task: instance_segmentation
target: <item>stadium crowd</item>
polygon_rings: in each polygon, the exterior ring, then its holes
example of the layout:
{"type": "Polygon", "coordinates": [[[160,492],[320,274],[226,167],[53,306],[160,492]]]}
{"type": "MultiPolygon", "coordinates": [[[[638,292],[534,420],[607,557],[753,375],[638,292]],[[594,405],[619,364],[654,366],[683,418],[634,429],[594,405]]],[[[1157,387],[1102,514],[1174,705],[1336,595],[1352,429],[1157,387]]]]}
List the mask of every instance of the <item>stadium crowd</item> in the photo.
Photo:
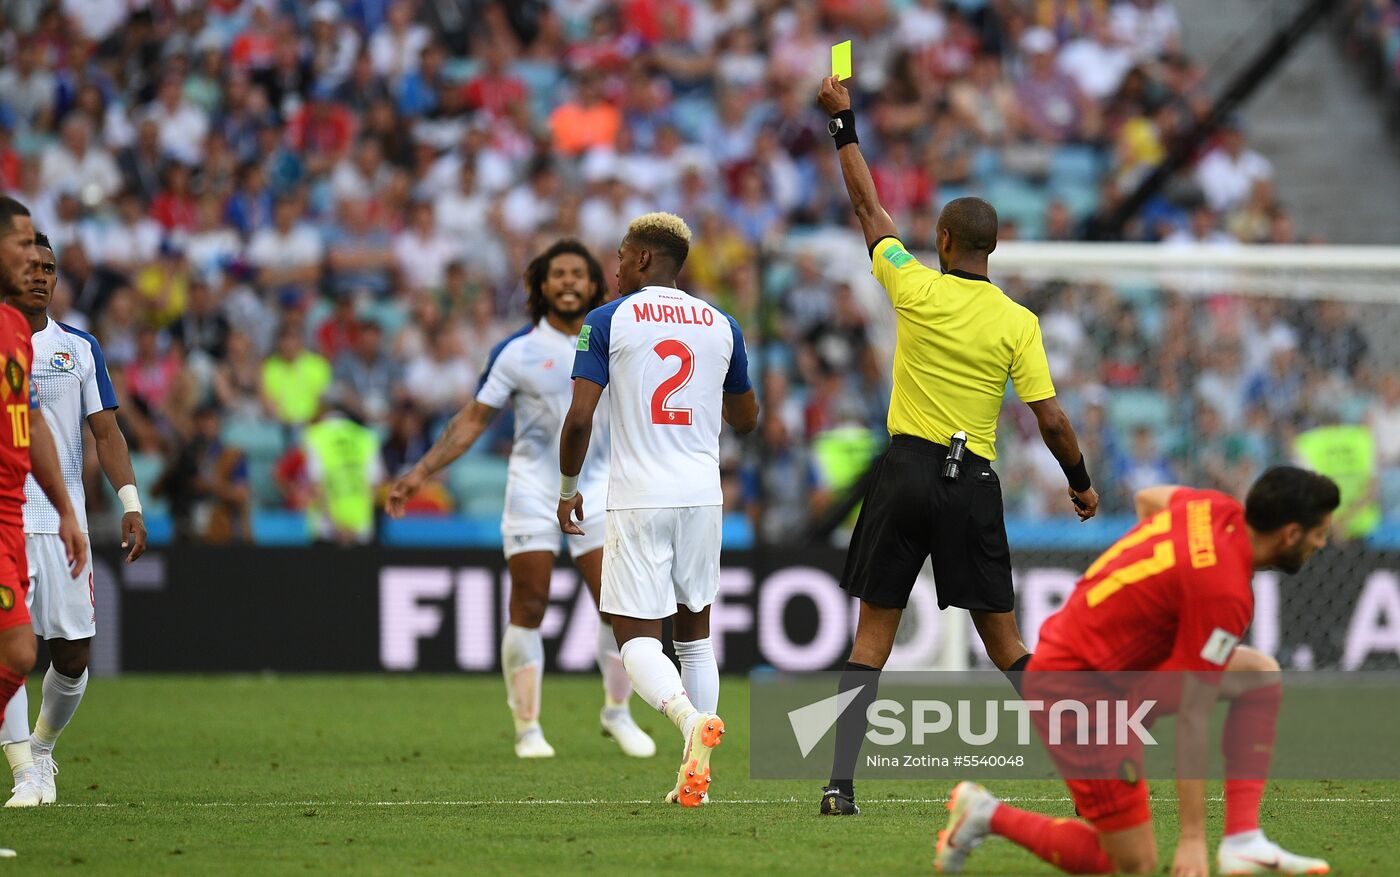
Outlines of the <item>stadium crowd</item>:
{"type": "Polygon", "coordinates": [[[1369,81],[1381,93],[1385,116],[1394,129],[1400,129],[1400,3],[1395,0],[1348,0],[1343,6],[1343,14],[1336,16],[1338,33],[1347,52],[1358,62],[1369,81]]]}
{"type": "MultiPolygon", "coordinates": [[[[100,337],[144,483],[157,488],[186,537],[246,539],[254,509],[304,509],[324,474],[306,463],[301,434],[329,410],[371,427],[380,447],[374,478],[394,475],[424,452],[435,429],[472,396],[491,347],[525,320],[521,268],[557,236],[577,236],[597,252],[608,276],[627,220],[651,208],[678,212],[697,232],[684,283],[735,315],[762,353],[763,441],[728,449],[730,510],[751,515],[771,540],[794,537],[854,478],[881,441],[889,372],[849,278],[787,245],[813,229],[850,225],[850,210],[814,95],[834,40],[854,38],[862,134],[881,196],[914,251],[931,246],[936,207],[959,194],[983,194],[1001,211],[1003,239],[1069,240],[1116,235],[1102,219],[1164,156],[1174,137],[1206,112],[1201,65],[1180,51],[1180,20],[1168,0],[535,0],[528,2],[373,0],[189,0],[18,2],[0,4],[0,187],[29,205],[57,250],[62,278],[54,315],[100,337]]],[[[1062,285],[1031,287],[1011,281],[1006,289],[1039,312],[1055,374],[1114,507],[1146,481],[1179,480],[1240,490],[1264,462],[1285,456],[1293,434],[1323,423],[1372,423],[1382,464],[1400,472],[1400,383],[1369,368],[1367,338],[1344,307],[1062,285]]],[[[1236,119],[1203,151],[1189,177],[1152,202],[1118,237],[1172,243],[1296,242],[1293,215],[1273,197],[1270,166],[1236,119]]],[[[415,504],[421,514],[498,514],[507,422],[415,504]]],[[[1002,435],[1009,512],[1044,516],[1062,499],[1062,475],[1033,451],[1032,425],[1017,411],[1002,435]]]]}

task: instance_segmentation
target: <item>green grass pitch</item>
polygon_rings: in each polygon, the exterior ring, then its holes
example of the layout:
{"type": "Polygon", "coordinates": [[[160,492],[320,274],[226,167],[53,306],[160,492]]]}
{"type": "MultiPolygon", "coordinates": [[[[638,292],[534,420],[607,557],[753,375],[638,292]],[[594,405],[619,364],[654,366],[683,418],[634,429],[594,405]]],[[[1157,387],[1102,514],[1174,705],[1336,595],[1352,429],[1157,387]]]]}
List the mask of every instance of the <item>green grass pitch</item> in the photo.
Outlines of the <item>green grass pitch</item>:
{"type": "MultiPolygon", "coordinates": [[[[859,785],[863,815],[849,820],[817,817],[818,782],[761,782],[748,779],[748,689],[742,678],[725,678],[720,703],[729,731],[715,758],[714,802],[695,812],[661,803],[679,758],[679,735],[659,716],[634,699],[634,715],[662,746],[656,759],[627,760],[597,730],[602,687],[596,677],[549,677],[545,683],[543,725],[559,756],[549,761],[521,762],[514,759],[502,684],[497,677],[131,677],[94,680],[80,712],[58,745],[60,805],[0,814],[0,845],[17,848],[20,858],[0,861],[0,874],[550,874],[930,874],[933,832],[943,823],[945,783],[868,781],[859,785]]],[[[1400,782],[1289,782],[1272,784],[1265,802],[1265,830],[1284,845],[1331,859],[1336,875],[1400,874],[1400,782]]],[[[1056,872],[1006,842],[992,841],[973,855],[969,874],[1032,875],[1056,872]]],[[[992,790],[1048,813],[1072,816],[1062,785],[1046,782],[995,782],[992,790]]],[[[1154,811],[1164,862],[1171,862],[1175,811],[1169,783],[1154,788],[1154,811]]],[[[1222,805],[1211,803],[1212,824],[1218,838],[1222,805]]]]}

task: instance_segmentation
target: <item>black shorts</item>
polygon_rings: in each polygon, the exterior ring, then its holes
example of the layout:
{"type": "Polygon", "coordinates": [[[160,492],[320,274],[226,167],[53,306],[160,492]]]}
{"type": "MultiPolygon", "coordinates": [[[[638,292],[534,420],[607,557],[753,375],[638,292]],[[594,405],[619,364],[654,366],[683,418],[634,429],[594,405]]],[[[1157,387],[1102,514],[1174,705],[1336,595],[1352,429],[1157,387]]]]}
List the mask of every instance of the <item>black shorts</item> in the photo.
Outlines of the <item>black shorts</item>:
{"type": "Polygon", "coordinates": [[[914,437],[897,434],[877,462],[853,534],[840,587],[862,600],[881,607],[904,608],[926,558],[931,558],[939,606],[998,612],[1010,612],[1014,607],[1010,560],[999,480],[987,460],[968,451],[964,456],[961,477],[955,481],[941,477],[947,447],[914,437]]]}

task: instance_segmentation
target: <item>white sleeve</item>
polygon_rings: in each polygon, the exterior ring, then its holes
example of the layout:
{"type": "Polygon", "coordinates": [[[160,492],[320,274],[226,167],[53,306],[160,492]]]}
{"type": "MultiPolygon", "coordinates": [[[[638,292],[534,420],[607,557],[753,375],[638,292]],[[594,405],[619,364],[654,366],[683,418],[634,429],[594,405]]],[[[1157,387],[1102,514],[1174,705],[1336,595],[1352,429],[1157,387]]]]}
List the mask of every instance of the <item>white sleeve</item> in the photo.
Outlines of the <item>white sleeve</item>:
{"type": "Polygon", "coordinates": [[[497,355],[490,361],[477,389],[476,401],[493,408],[504,408],[517,388],[518,382],[515,346],[507,342],[497,355]]]}

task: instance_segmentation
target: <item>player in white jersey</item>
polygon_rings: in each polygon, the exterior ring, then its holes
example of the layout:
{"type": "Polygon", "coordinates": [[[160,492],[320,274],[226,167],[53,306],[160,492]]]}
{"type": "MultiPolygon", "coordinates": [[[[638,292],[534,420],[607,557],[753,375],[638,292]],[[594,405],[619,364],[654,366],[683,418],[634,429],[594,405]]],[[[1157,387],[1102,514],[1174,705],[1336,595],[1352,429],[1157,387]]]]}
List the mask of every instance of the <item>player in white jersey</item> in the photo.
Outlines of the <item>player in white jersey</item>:
{"type": "MultiPolygon", "coordinates": [[[[474,402],[453,417],[434,446],[391,489],[386,502],[387,513],[396,518],[427,479],[466,452],[508,402],[515,403],[515,435],[509,465],[502,533],[511,580],[509,623],[501,644],[501,662],[516,733],[515,753],[522,758],[553,757],[554,751],[542,733],[539,721],[544,655],[540,627],[547,608],[550,582],[561,539],[554,515],[559,432],[570,397],[570,372],[577,335],[586,315],[603,302],[608,288],[601,267],[585,247],[576,241],[561,239],[532,261],[525,274],[531,323],[493,349],[474,402]]],[[[600,616],[596,654],[606,690],[601,725],[628,756],[649,757],[655,753],[654,742],[634,723],[627,706],[632,691],[607,616],[600,616]]],[[[600,534],[568,537],[568,548],[596,604],[601,586],[603,538],[600,534]]],[[[584,477],[600,489],[607,483],[607,444],[587,460],[584,477]]]]}
{"type": "MultiPolygon", "coordinates": [[[[32,737],[29,730],[28,699],[22,686],[8,704],[0,734],[15,780],[14,793],[5,806],[22,808],[56,801],[54,747],[58,736],[73,717],[87,686],[91,639],[95,634],[95,608],[90,549],[83,567],[75,575],[67,562],[59,530],[59,515],[31,475],[25,482],[24,526],[31,583],[27,599],[35,635],[47,641],[52,663],[43,679],[43,697],[32,737]]],[[[9,301],[25,316],[31,328],[34,357],[32,377],[44,417],[53,436],[69,498],[85,535],[88,530],[83,482],[84,422],[91,428],[101,467],[123,502],[121,532],[129,563],[146,551],[146,533],[129,452],[115,417],[117,402],[100,346],[92,336],[50,319],[46,312],[57,282],[56,256],[46,236],[35,234],[41,269],[29,291],[9,301]]]]}
{"type": "Polygon", "coordinates": [[[633,220],[619,250],[619,299],[590,312],[580,332],[573,369],[573,399],[560,437],[559,527],[573,538],[605,530],[601,611],[609,613],[627,672],[639,696],[674,722],[685,739],[682,763],[668,801],[694,808],[705,800],[710,781],[709,758],[725,730],[718,711],[718,670],[709,636],[709,608],[718,591],[722,514],[719,444],[721,419],[743,434],[757,425],[758,406],[748,374],[746,350],[739,325],[723,311],[676,288],[676,279],[688,254],[691,234],[683,219],[668,213],[651,213],[633,220]],[[604,529],[599,522],[584,526],[584,494],[592,489],[581,480],[594,420],[606,387],[611,418],[611,460],[604,529]],[[662,653],[662,619],[673,618],[673,638],[681,671],[662,653]]]}

